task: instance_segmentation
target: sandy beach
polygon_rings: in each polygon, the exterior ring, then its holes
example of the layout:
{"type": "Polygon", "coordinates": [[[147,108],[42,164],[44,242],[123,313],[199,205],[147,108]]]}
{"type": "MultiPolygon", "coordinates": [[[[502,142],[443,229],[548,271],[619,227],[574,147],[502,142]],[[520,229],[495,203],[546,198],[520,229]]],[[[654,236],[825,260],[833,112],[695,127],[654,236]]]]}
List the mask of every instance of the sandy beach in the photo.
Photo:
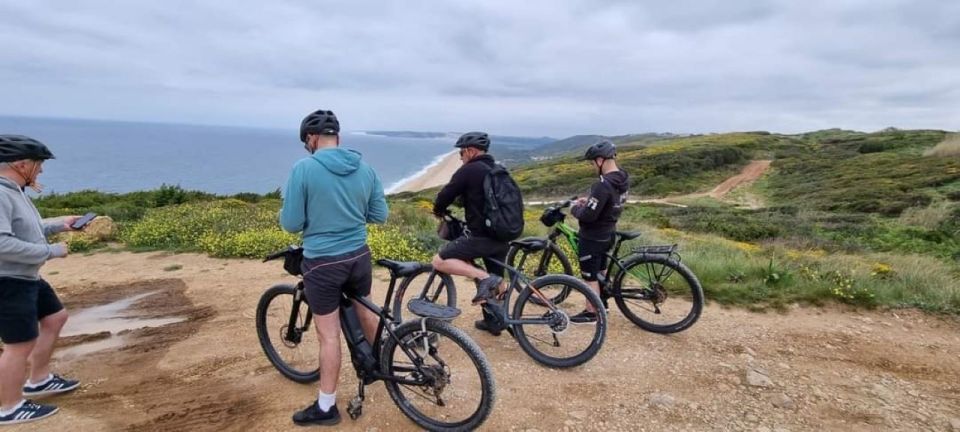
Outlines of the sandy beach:
{"type": "Polygon", "coordinates": [[[456,170],[462,165],[457,151],[453,151],[444,156],[440,162],[430,166],[424,170],[421,174],[406,181],[394,188],[390,193],[409,192],[414,192],[446,184],[450,179],[456,170]]]}

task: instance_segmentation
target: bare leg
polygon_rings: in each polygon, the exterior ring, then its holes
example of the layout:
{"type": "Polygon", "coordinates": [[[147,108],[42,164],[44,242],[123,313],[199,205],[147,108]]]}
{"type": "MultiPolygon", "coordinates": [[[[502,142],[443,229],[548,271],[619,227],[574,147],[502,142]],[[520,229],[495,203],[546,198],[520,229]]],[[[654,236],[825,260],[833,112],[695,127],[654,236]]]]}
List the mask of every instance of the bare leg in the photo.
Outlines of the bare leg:
{"type": "Polygon", "coordinates": [[[336,392],[339,376],[341,362],[340,327],[339,308],[330,313],[325,315],[320,315],[314,314],[314,319],[320,347],[319,360],[320,358],[320,391],[327,394],[333,394],[336,392]]]}
{"type": "Polygon", "coordinates": [[[30,371],[30,379],[34,382],[38,382],[46,378],[51,372],[49,362],[56,342],[62,329],[68,318],[68,314],[66,310],[61,310],[40,320],[40,326],[39,335],[30,357],[31,370],[30,371]]]}
{"type": "MultiPolygon", "coordinates": [[[[595,294],[600,295],[599,281],[584,281],[589,285],[595,294]]],[[[589,301],[589,299],[585,299],[585,309],[590,312],[597,313],[596,309],[589,301]]]]}
{"type": "Polygon", "coordinates": [[[5,344],[3,352],[0,356],[0,407],[4,410],[12,409],[19,401],[23,399],[23,387],[26,381],[26,373],[28,358],[35,345],[36,340],[27,342],[10,344],[5,344]]]}
{"type": "Polygon", "coordinates": [[[485,279],[490,275],[485,271],[465,261],[456,259],[441,259],[437,254],[432,261],[433,267],[438,271],[452,275],[466,276],[475,279],[485,279]]]}
{"type": "MultiPolygon", "coordinates": [[[[375,314],[357,301],[354,301],[355,308],[365,337],[370,344],[373,345],[376,335],[376,331],[379,324],[379,316],[375,314]]],[[[369,301],[369,296],[365,298],[369,301]]]]}

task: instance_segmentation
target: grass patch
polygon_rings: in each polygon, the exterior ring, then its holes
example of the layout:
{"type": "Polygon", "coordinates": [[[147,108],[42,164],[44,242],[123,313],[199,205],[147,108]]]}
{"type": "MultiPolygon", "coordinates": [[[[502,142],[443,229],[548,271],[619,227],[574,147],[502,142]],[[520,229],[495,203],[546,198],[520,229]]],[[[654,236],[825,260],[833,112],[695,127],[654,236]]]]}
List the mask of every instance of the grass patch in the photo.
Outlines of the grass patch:
{"type": "Polygon", "coordinates": [[[680,243],[683,260],[701,280],[708,300],[725,304],[756,308],[783,308],[792,303],[820,305],[830,302],[838,302],[863,307],[916,307],[930,312],[960,314],[960,286],[957,282],[958,268],[935,258],[913,255],[872,253],[862,254],[827,253],[817,249],[795,249],[776,244],[768,245],[734,241],[713,235],[685,233],[668,228],[662,229],[640,227],[644,232],[644,241],[650,243],[680,243]]]}
{"type": "Polygon", "coordinates": [[[172,264],[174,265],[169,265],[163,268],[164,271],[175,271],[180,270],[184,267],[183,266],[179,264],[172,264]]]}

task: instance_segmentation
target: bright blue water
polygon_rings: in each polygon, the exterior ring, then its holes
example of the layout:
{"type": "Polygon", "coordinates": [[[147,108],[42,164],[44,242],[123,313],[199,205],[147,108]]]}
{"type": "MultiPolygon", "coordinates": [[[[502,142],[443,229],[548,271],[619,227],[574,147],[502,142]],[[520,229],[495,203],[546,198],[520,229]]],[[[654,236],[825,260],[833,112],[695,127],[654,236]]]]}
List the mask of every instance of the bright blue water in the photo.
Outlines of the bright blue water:
{"type": "MultiPolygon", "coordinates": [[[[245,192],[267,193],[283,186],[292,165],[307,154],[299,140],[296,126],[286,130],[57,119],[9,117],[0,116],[0,134],[18,134],[30,136],[46,143],[56,155],[56,159],[46,162],[39,182],[45,186],[45,192],[67,192],[90,189],[112,192],[125,192],[156,188],[164,184],[222,194],[245,192]]],[[[341,147],[359,150],[365,159],[380,175],[385,187],[413,174],[433,161],[437,156],[453,150],[453,140],[446,139],[399,138],[345,133],[341,138],[341,147]]]]}

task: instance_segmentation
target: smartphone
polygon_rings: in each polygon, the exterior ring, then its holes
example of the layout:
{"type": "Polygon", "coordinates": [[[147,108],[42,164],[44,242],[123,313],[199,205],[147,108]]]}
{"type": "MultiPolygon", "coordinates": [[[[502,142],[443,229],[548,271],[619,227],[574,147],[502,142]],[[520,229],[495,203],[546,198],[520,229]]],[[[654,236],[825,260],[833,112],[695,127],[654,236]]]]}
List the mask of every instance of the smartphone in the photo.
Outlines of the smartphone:
{"type": "Polygon", "coordinates": [[[92,221],[97,215],[97,214],[93,212],[89,212],[84,215],[80,218],[75,221],[70,227],[76,230],[80,230],[92,221]]]}

